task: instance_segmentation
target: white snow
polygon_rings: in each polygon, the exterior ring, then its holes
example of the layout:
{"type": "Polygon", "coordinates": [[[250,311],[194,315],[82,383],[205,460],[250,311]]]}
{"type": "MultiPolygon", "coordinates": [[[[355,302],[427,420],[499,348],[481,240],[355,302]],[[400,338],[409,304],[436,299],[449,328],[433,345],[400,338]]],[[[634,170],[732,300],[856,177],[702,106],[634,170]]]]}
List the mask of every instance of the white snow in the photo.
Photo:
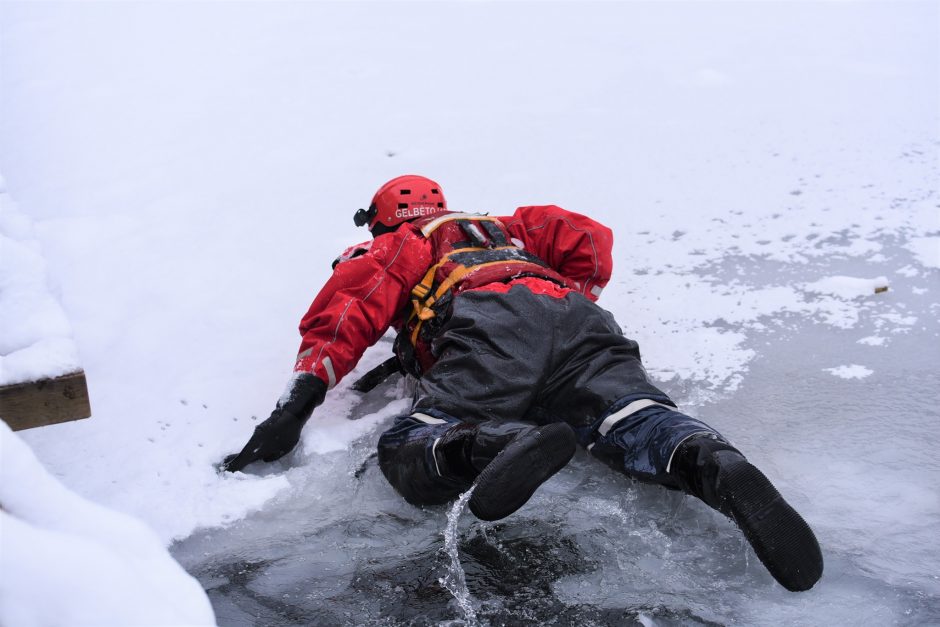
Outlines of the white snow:
{"type": "Polygon", "coordinates": [[[926,237],[914,237],[909,240],[905,246],[914,253],[920,264],[928,268],[936,269],[940,268],[940,236],[930,236],[926,237]]]}
{"type": "Polygon", "coordinates": [[[138,520],[87,501],[65,488],[44,469],[26,444],[0,420],[0,590],[0,624],[21,627],[52,625],[122,626],[129,625],[215,625],[213,612],[202,586],[175,562],[154,532],[138,520]]]}
{"type": "MultiPolygon", "coordinates": [[[[242,446],[255,425],[267,416],[291,375],[299,320],[339,252],[366,236],[350,219],[383,181],[405,172],[424,173],[442,182],[452,208],[504,214],[521,204],[553,203],[592,215],[615,230],[615,274],[600,302],[640,344],[647,369],[694,413],[712,409],[718,425],[783,476],[836,558],[832,587],[772,606],[746,604],[753,623],[858,622],[860,592],[841,573],[932,589],[933,557],[902,537],[927,538],[937,508],[910,505],[937,476],[931,451],[885,449],[884,458],[846,457],[845,431],[814,415],[810,432],[772,414],[782,399],[754,400],[761,422],[735,415],[751,376],[771,345],[790,354],[780,370],[868,377],[867,384],[931,371],[910,365],[828,367],[866,356],[844,355],[823,362],[801,336],[881,338],[884,353],[937,318],[931,269],[937,267],[938,8],[932,3],[29,3],[2,2],[0,168],[25,217],[1,193],[0,340],[4,371],[22,376],[76,362],[74,352],[40,343],[73,338],[80,350],[94,413],[92,419],[21,433],[48,469],[77,494],[145,521],[164,543],[288,504],[304,519],[303,490],[318,504],[339,501],[330,478],[314,484],[325,455],[373,443],[390,418],[408,407],[401,390],[362,416],[348,382],[389,355],[388,342],[379,344],[317,410],[296,453],[252,473],[219,476],[213,465],[242,446]],[[897,497],[904,506],[869,522],[871,477],[878,477],[876,496],[897,497]],[[51,277],[67,317],[52,312],[43,275],[51,277]],[[896,576],[878,577],[883,561],[896,576]]],[[[718,622],[735,622],[720,609],[733,604],[724,589],[708,612],[718,622]]],[[[900,622],[892,605],[878,601],[883,623],[900,622]]],[[[781,381],[773,395],[788,398],[789,381],[781,381]]]]}
{"type": "Polygon", "coordinates": [[[0,386],[54,377],[78,371],[81,367],[71,328],[63,310],[48,285],[46,265],[30,219],[20,211],[6,190],[5,182],[0,175],[0,303],[0,386]]]}
{"type": "Polygon", "coordinates": [[[857,340],[857,343],[870,346],[883,346],[887,342],[888,338],[881,336],[867,336],[857,340]]]}
{"type": "Polygon", "coordinates": [[[874,371],[864,366],[855,364],[845,365],[836,367],[823,369],[827,372],[837,377],[845,379],[862,379],[867,377],[874,373],[874,371]]]}

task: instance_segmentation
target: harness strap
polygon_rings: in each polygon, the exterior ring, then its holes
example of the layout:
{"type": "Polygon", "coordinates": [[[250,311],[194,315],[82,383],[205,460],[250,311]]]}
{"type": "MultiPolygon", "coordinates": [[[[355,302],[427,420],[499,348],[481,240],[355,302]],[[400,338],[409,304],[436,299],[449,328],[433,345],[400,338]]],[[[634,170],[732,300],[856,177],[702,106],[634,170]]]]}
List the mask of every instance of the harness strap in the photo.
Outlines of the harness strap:
{"type": "Polygon", "coordinates": [[[491,221],[481,221],[480,224],[486,232],[492,242],[498,247],[506,246],[509,244],[503,232],[491,221]]]}
{"type": "MultiPolygon", "coordinates": [[[[426,300],[434,288],[434,279],[439,268],[443,265],[452,261],[458,263],[458,268],[463,267],[473,269],[496,262],[516,263],[521,262],[527,262],[546,267],[546,263],[536,256],[515,246],[510,245],[493,248],[470,247],[452,250],[443,256],[441,260],[429,269],[419,283],[412,288],[411,293],[413,302],[426,300]]],[[[457,278],[454,282],[459,281],[466,273],[457,278]]],[[[420,309],[416,305],[416,312],[420,309]]]]}
{"type": "Polygon", "coordinates": [[[412,345],[417,345],[419,333],[424,322],[437,316],[433,306],[456,285],[474,271],[499,264],[527,264],[548,267],[546,263],[535,255],[509,243],[501,228],[499,219],[477,214],[454,213],[435,218],[420,229],[426,239],[442,225],[454,221],[470,240],[469,245],[451,250],[429,269],[419,283],[412,288],[411,295],[413,310],[405,326],[418,319],[410,337],[412,345]],[[442,266],[449,263],[456,265],[436,287],[435,279],[442,266]]]}
{"type": "Polygon", "coordinates": [[[412,315],[412,320],[416,315],[419,320],[411,334],[412,344],[416,344],[421,327],[424,322],[433,318],[436,314],[433,309],[433,305],[457,283],[472,272],[481,268],[498,265],[513,264],[530,264],[529,260],[521,259],[504,259],[470,266],[458,265],[440,285],[433,295],[421,303],[413,299],[415,310],[412,315]]]}
{"type": "Polygon", "coordinates": [[[476,248],[489,248],[488,244],[480,228],[468,220],[458,220],[457,223],[461,229],[470,239],[476,248]]]}

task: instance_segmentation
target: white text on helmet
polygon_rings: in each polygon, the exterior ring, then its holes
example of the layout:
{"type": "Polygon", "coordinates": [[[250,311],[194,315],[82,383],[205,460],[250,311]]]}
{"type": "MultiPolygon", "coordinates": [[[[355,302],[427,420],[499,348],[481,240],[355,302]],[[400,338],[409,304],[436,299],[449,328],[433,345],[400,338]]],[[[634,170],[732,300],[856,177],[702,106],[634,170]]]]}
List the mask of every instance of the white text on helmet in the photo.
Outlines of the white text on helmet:
{"type": "Polygon", "coordinates": [[[408,219],[430,215],[434,215],[436,213],[446,211],[443,208],[432,205],[420,205],[402,209],[397,209],[395,213],[395,218],[401,218],[408,219]]]}

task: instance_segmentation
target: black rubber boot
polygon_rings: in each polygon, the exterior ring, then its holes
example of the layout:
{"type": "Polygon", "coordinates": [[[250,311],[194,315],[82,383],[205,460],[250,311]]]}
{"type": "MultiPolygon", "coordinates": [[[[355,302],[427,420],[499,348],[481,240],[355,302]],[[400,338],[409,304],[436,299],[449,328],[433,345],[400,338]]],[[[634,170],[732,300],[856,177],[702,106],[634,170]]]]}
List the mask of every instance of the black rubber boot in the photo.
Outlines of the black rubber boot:
{"type": "Polygon", "coordinates": [[[682,490],[699,498],[711,507],[731,518],[742,531],[758,557],[772,575],[782,586],[791,591],[808,591],[821,577],[823,570],[823,558],[816,538],[808,524],[784,499],[763,473],[745,459],[743,455],[729,444],[707,437],[696,437],[685,442],[677,449],[672,462],[671,474],[676,478],[682,490]]]}
{"type": "Polygon", "coordinates": [[[501,423],[489,422],[475,425],[462,424],[450,429],[438,442],[435,448],[435,460],[442,475],[463,479],[476,478],[474,490],[469,502],[470,511],[479,519],[490,521],[501,519],[513,513],[526,503],[538,487],[567,464],[575,453],[576,439],[571,427],[563,423],[536,426],[519,423],[501,423]]]}

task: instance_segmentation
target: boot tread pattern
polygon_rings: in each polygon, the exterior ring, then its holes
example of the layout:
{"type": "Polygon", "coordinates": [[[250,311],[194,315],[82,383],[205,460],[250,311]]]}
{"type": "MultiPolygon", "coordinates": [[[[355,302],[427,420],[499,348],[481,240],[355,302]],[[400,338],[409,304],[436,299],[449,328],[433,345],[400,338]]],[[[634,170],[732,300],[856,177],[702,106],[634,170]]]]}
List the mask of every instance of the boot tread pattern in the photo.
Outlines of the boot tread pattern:
{"type": "Polygon", "coordinates": [[[576,448],[576,439],[571,427],[563,423],[552,423],[538,428],[514,440],[483,469],[476,481],[474,491],[469,503],[470,510],[478,519],[490,521],[502,519],[516,511],[526,503],[538,487],[567,464],[573,456],[576,448]]]}
{"type": "Polygon", "coordinates": [[[727,469],[721,479],[722,511],[731,517],[743,532],[759,559],[780,584],[790,591],[804,591],[810,589],[822,575],[823,561],[818,543],[810,527],[803,519],[783,498],[762,472],[749,463],[744,462],[727,469]]]}

